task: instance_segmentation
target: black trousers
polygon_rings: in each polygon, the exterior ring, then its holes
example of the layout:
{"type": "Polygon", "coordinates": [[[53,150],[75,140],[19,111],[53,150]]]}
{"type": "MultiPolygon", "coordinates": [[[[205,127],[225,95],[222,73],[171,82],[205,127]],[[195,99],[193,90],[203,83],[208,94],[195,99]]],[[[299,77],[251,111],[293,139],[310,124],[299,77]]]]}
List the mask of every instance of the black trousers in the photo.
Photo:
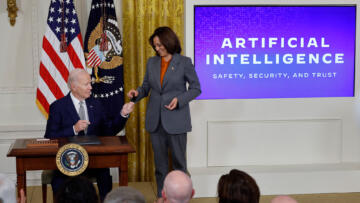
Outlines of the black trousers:
{"type": "Polygon", "coordinates": [[[161,192],[163,188],[164,180],[169,171],[168,160],[168,151],[170,150],[172,158],[173,170],[180,170],[187,173],[186,153],[187,133],[179,134],[170,134],[166,132],[160,123],[156,131],[150,134],[150,136],[154,153],[155,171],[156,180],[157,184],[157,197],[162,197],[161,192]]]}
{"type": "MultiPolygon", "coordinates": [[[[110,169],[108,168],[101,168],[99,169],[87,169],[83,174],[82,172],[81,176],[90,177],[95,177],[96,179],[101,201],[103,201],[104,200],[106,195],[112,190],[112,178],[110,174],[110,169]]],[[[69,177],[61,173],[60,171],[56,170],[54,174],[54,176],[51,183],[53,192],[55,196],[61,186],[65,181],[69,177]]]]}

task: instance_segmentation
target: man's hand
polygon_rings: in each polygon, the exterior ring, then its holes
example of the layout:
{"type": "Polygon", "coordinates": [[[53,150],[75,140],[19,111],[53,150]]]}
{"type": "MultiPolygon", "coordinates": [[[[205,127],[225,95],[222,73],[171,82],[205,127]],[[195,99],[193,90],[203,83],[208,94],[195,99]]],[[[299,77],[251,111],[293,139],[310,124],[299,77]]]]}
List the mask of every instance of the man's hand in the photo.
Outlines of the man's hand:
{"type": "Polygon", "coordinates": [[[90,123],[89,121],[85,120],[79,120],[74,126],[74,131],[75,129],[76,133],[80,133],[78,132],[85,130],[88,126],[90,123]]]}
{"type": "Polygon", "coordinates": [[[139,93],[137,92],[139,91],[133,89],[131,90],[127,93],[127,95],[130,99],[134,97],[137,97],[139,93]]]}
{"type": "Polygon", "coordinates": [[[130,103],[125,103],[122,108],[121,113],[122,116],[125,117],[133,111],[134,107],[134,102],[128,102],[130,103]]]}
{"type": "Polygon", "coordinates": [[[165,105],[165,106],[168,110],[172,110],[176,108],[178,103],[178,100],[176,96],[174,99],[173,97],[173,99],[170,103],[169,105],[165,105]]]}

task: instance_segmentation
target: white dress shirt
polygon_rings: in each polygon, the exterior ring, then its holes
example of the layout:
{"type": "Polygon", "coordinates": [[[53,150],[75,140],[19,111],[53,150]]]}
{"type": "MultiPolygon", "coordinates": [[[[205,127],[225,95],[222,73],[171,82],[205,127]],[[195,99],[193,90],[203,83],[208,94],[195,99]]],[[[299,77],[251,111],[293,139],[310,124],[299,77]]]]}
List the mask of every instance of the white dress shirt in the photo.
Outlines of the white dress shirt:
{"type": "MultiPolygon", "coordinates": [[[[72,100],[74,106],[78,114],[79,114],[80,104],[80,100],[78,100],[70,91],[70,96],[72,100]]],[[[88,114],[87,107],[85,100],[83,100],[83,105],[85,112],[85,117],[88,122],[89,120],[88,114]]],[[[79,135],[78,134],[75,130],[74,125],[73,128],[75,135],[79,135]]]]}

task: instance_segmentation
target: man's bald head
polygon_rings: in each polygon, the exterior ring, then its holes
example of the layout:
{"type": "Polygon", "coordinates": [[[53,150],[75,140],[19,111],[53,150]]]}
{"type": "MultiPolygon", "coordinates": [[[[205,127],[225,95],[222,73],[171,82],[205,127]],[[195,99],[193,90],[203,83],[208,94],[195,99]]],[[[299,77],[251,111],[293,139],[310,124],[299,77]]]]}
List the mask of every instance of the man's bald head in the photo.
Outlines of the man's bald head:
{"type": "Polygon", "coordinates": [[[189,202],[192,197],[194,193],[192,182],[189,176],[183,172],[178,170],[174,170],[167,175],[164,182],[164,187],[162,193],[163,196],[166,202],[173,203],[184,203],[189,202]]]}
{"type": "Polygon", "coordinates": [[[283,195],[279,196],[278,196],[272,199],[271,203],[297,203],[297,201],[289,196],[283,195]]]}

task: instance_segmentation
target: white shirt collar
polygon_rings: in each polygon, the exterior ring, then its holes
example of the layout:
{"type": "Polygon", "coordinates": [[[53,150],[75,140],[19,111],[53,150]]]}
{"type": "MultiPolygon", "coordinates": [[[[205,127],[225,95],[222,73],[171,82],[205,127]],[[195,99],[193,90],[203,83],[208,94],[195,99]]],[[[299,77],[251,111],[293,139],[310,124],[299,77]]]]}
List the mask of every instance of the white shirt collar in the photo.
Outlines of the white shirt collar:
{"type": "Polygon", "coordinates": [[[70,96],[74,105],[79,105],[80,100],[77,99],[72,93],[73,92],[70,92],[70,96]]]}

